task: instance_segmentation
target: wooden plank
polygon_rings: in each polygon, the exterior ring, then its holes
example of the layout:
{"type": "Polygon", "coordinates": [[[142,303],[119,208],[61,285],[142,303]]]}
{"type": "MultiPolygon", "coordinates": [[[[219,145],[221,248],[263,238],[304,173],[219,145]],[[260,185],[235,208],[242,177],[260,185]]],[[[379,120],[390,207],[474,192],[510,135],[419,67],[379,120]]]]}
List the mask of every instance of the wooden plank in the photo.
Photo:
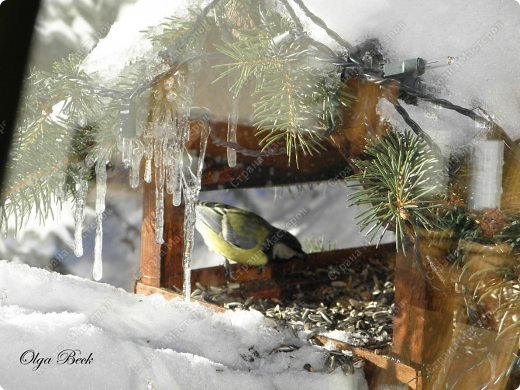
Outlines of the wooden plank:
{"type": "MultiPolygon", "coordinates": [[[[147,295],[158,294],[162,296],[167,300],[178,299],[182,300],[183,299],[182,295],[178,293],[171,289],[154,287],[146,285],[138,281],[135,286],[135,293],[140,294],[147,295]]],[[[196,303],[217,312],[225,313],[227,309],[219,306],[208,303],[207,302],[195,299],[190,299],[190,302],[196,303]]]]}
{"type": "Polygon", "coordinates": [[[376,388],[382,385],[392,385],[397,383],[404,384],[413,389],[423,389],[421,377],[420,369],[416,366],[406,364],[394,357],[386,355],[377,354],[370,350],[365,348],[357,347],[352,346],[344,342],[320,335],[318,335],[313,338],[318,341],[324,346],[331,346],[335,349],[343,351],[350,351],[356,356],[365,360],[367,366],[366,371],[370,373],[370,377],[367,376],[370,388],[376,388]]]}
{"type": "MultiPolygon", "coordinates": [[[[210,139],[206,153],[205,164],[202,180],[202,190],[212,190],[222,188],[246,188],[293,184],[334,179],[343,179],[351,173],[347,157],[342,154],[337,146],[324,140],[324,150],[310,155],[305,155],[300,153],[298,165],[290,163],[286,154],[268,155],[262,154],[259,145],[261,139],[255,135],[256,129],[252,127],[240,125],[237,134],[237,141],[242,151],[237,153],[237,165],[233,168],[228,167],[225,147],[217,145],[210,139]]],[[[212,135],[213,139],[225,140],[227,133],[227,123],[220,122],[214,124],[212,135]]],[[[193,152],[197,152],[199,145],[198,138],[195,133],[190,140],[190,148],[193,152]]],[[[267,152],[283,148],[284,145],[279,143],[267,152]]]]}
{"type": "Polygon", "coordinates": [[[352,78],[348,83],[350,90],[356,95],[356,99],[351,107],[343,110],[341,114],[340,126],[330,135],[330,140],[338,149],[342,155],[349,159],[358,156],[362,151],[366,143],[367,138],[383,134],[387,131],[390,126],[388,122],[382,121],[378,115],[376,107],[383,95],[391,101],[395,101],[399,93],[399,89],[396,83],[382,86],[376,83],[368,82],[362,78],[352,78]]]}
{"type": "MultiPolygon", "coordinates": [[[[305,261],[296,259],[278,263],[272,263],[265,266],[262,274],[258,267],[238,264],[232,264],[232,281],[237,282],[245,282],[259,280],[277,279],[294,272],[309,269],[326,268],[332,265],[338,266],[338,272],[344,272],[343,270],[352,265],[353,263],[372,256],[388,258],[395,256],[395,243],[381,245],[378,247],[374,246],[351,248],[310,254],[308,260],[305,261]]],[[[217,285],[226,283],[227,282],[223,265],[205,268],[192,270],[192,284],[198,282],[204,285],[217,285]]]]}

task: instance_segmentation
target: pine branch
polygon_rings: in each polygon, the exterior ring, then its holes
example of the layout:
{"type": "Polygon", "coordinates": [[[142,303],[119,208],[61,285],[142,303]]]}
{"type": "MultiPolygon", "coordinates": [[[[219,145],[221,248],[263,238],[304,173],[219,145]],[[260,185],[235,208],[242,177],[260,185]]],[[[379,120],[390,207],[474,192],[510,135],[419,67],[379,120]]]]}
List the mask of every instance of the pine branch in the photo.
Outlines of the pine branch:
{"type": "Polygon", "coordinates": [[[279,16],[270,16],[270,23],[263,24],[255,29],[240,30],[240,40],[226,43],[216,49],[232,61],[217,67],[224,69],[218,78],[235,78],[230,90],[237,96],[241,90],[254,81],[255,85],[254,95],[258,102],[254,105],[255,125],[258,129],[258,134],[263,136],[261,143],[264,149],[281,139],[285,140],[289,162],[294,154],[298,164],[298,152],[311,155],[320,150],[322,141],[331,129],[336,125],[338,108],[340,104],[340,70],[332,65],[328,70],[323,70],[323,64],[313,64],[315,58],[309,54],[309,41],[300,36],[290,35],[295,26],[291,21],[279,16]]]}
{"type": "Polygon", "coordinates": [[[404,246],[406,233],[417,226],[430,230],[437,226],[436,210],[440,204],[434,195],[438,188],[441,175],[437,160],[423,141],[409,132],[400,133],[396,131],[391,131],[373,141],[368,140],[362,159],[354,160],[354,164],[360,172],[348,178],[349,181],[358,181],[362,188],[353,193],[349,200],[352,205],[362,206],[369,205],[368,209],[356,217],[362,231],[371,227],[367,233],[373,240],[379,229],[391,226],[395,229],[396,237],[396,247],[405,250],[404,246]]]}
{"type": "Polygon", "coordinates": [[[21,116],[23,120],[16,132],[8,168],[9,174],[6,184],[1,194],[1,221],[5,229],[8,217],[14,216],[16,228],[20,227],[33,209],[41,220],[49,216],[55,203],[63,201],[73,193],[72,179],[88,158],[89,154],[96,155],[101,148],[108,157],[114,144],[113,129],[115,125],[114,116],[110,119],[110,111],[99,95],[93,92],[96,88],[94,82],[78,67],[81,61],[80,57],[70,57],[55,63],[52,72],[33,71],[27,83],[21,116]],[[86,124],[90,122],[96,123],[95,127],[86,124]],[[97,131],[103,127],[106,131],[97,131]]]}

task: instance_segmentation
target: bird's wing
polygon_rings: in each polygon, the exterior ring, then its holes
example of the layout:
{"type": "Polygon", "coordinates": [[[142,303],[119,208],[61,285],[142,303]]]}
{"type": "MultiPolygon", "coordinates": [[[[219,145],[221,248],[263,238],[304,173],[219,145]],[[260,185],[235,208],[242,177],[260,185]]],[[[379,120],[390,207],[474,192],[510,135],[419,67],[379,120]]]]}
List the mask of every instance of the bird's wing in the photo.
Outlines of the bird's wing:
{"type": "Polygon", "coordinates": [[[266,235],[263,230],[264,228],[262,221],[254,214],[249,213],[247,214],[237,209],[231,209],[224,217],[223,222],[222,233],[225,240],[237,247],[244,249],[252,249],[260,245],[266,235]]]}
{"type": "MultiPolygon", "coordinates": [[[[223,210],[219,207],[211,207],[212,204],[199,202],[199,203],[196,207],[196,212],[197,216],[196,221],[196,226],[203,225],[207,228],[214,232],[218,235],[222,235],[222,222],[224,215],[223,210]]],[[[202,233],[202,229],[198,230],[202,233]]]]}
{"type": "Polygon", "coordinates": [[[222,236],[225,241],[238,248],[245,249],[252,249],[260,245],[267,235],[271,227],[268,222],[255,214],[248,211],[219,204],[200,203],[197,207],[198,219],[209,228],[216,233],[222,236]]]}

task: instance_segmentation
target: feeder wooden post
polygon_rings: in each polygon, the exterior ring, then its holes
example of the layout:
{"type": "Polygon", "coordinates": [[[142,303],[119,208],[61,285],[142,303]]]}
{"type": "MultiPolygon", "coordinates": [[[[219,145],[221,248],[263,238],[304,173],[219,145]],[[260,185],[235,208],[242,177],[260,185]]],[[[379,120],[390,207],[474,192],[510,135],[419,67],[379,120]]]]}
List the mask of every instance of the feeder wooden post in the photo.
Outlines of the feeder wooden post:
{"type": "Polygon", "coordinates": [[[184,232],[183,226],[184,218],[184,205],[174,207],[171,197],[166,198],[164,204],[164,242],[162,245],[155,242],[155,218],[156,214],[155,201],[155,181],[151,183],[144,183],[143,210],[143,221],[141,231],[141,237],[142,241],[141,250],[141,283],[153,287],[174,287],[182,288],[183,279],[182,268],[182,263],[184,232]]]}
{"type": "Polygon", "coordinates": [[[151,183],[144,183],[143,200],[143,219],[141,227],[141,262],[140,260],[141,274],[140,281],[142,284],[154,287],[161,287],[161,266],[162,258],[161,245],[155,242],[155,184],[151,183]]]}
{"type": "Polygon", "coordinates": [[[395,291],[396,312],[394,316],[393,351],[406,361],[415,363],[420,365],[433,363],[442,347],[442,341],[450,331],[451,320],[445,306],[450,304],[446,295],[434,290],[425,279],[424,275],[419,271],[414,263],[413,254],[405,255],[400,253],[396,256],[395,291]]]}
{"type": "Polygon", "coordinates": [[[184,233],[184,205],[174,206],[169,196],[165,202],[164,241],[162,248],[164,255],[162,266],[161,285],[171,288],[173,286],[182,289],[183,283],[183,267],[182,263],[183,257],[184,233]]]}
{"type": "Polygon", "coordinates": [[[449,279],[439,283],[437,275],[427,266],[423,260],[429,257],[430,261],[440,264],[446,263],[446,259],[455,245],[450,239],[448,234],[438,233],[431,233],[424,235],[418,244],[420,255],[416,254],[411,247],[405,254],[401,252],[396,255],[395,286],[395,306],[393,340],[393,352],[406,362],[412,363],[421,367],[422,380],[425,384],[440,366],[440,360],[451,342],[453,311],[455,303],[451,289],[449,285],[443,286],[442,282],[449,283],[449,279]],[[423,269],[418,268],[421,260],[423,269]]]}

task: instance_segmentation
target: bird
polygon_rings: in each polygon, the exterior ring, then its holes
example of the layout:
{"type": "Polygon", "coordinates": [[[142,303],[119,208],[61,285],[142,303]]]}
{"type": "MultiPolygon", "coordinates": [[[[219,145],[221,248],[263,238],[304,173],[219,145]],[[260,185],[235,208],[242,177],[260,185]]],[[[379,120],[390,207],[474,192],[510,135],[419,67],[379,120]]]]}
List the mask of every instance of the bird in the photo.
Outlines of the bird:
{"type": "Polygon", "coordinates": [[[226,277],[231,278],[231,268],[229,260],[246,265],[259,267],[261,273],[267,263],[288,260],[293,258],[300,259],[307,259],[307,255],[296,237],[287,231],[273,226],[263,218],[253,212],[231,206],[226,204],[210,202],[203,202],[199,201],[196,206],[196,229],[202,236],[207,247],[212,251],[224,257],[225,261],[226,277]]]}

